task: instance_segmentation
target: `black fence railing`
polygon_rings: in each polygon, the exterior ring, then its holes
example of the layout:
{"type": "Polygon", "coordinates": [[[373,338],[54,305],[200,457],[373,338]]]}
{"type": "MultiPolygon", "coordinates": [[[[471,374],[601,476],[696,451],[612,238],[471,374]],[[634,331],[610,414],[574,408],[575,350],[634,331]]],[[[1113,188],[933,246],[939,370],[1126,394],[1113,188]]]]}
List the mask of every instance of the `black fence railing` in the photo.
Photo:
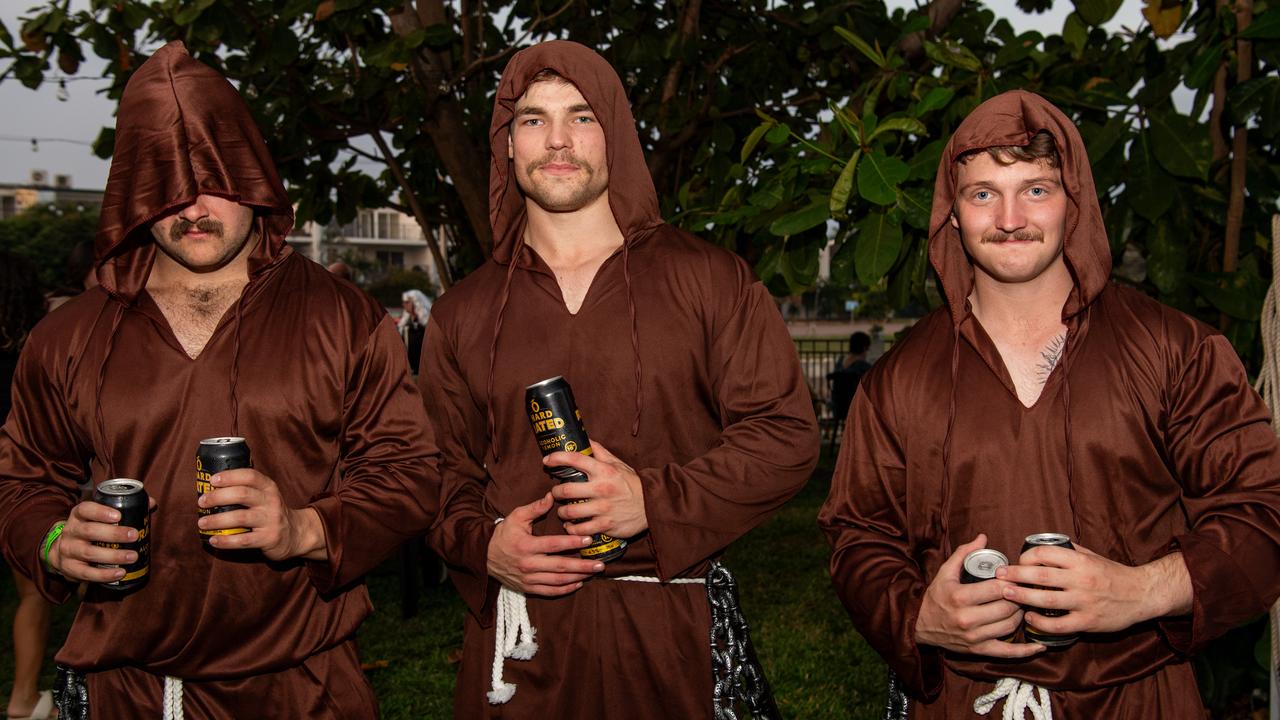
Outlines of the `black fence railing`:
{"type": "Polygon", "coordinates": [[[834,420],[834,413],[831,401],[831,384],[827,377],[835,368],[837,361],[848,353],[848,340],[844,338],[833,339],[825,338],[796,338],[795,343],[800,360],[802,370],[813,400],[815,412],[825,433],[834,420]]]}

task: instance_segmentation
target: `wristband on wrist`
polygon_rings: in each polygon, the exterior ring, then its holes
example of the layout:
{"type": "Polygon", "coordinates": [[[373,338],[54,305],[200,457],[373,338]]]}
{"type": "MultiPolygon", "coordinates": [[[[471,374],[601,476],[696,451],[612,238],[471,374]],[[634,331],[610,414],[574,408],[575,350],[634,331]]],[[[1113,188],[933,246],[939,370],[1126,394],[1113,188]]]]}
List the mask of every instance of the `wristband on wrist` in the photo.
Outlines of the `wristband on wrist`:
{"type": "Polygon", "coordinates": [[[50,529],[44,538],[41,550],[41,560],[47,570],[51,572],[57,572],[50,563],[49,558],[50,552],[53,544],[61,535],[66,524],[66,521],[59,521],[50,529]]]}

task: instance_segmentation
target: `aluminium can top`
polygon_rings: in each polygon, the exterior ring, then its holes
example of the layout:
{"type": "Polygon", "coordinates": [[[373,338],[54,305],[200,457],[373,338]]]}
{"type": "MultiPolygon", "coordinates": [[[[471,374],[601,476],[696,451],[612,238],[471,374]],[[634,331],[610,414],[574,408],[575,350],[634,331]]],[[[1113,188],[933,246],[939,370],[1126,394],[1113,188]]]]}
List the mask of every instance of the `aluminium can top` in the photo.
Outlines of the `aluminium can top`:
{"type": "Polygon", "coordinates": [[[526,391],[535,389],[554,382],[563,380],[563,376],[558,375],[547,379],[542,380],[526,387],[526,391]]]}

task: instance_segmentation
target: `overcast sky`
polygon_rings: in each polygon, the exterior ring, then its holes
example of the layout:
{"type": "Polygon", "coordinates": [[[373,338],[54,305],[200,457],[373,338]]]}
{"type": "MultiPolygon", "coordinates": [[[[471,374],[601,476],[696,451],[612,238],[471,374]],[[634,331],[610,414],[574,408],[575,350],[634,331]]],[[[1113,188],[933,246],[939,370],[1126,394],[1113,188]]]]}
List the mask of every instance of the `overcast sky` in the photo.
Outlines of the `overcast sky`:
{"type": "MultiPolygon", "coordinates": [[[[99,92],[109,84],[100,76],[105,63],[91,56],[80,67],[76,79],[66,83],[67,100],[59,100],[58,83],[46,81],[37,91],[29,90],[11,77],[0,83],[0,182],[13,183],[28,182],[32,170],[45,170],[50,178],[58,174],[71,175],[73,187],[97,189],[105,185],[109,163],[94,157],[89,146],[104,126],[113,125],[115,105],[99,92]],[[37,138],[38,150],[33,151],[31,138],[37,138]]],[[[991,0],[987,4],[998,9],[1019,31],[1038,28],[1045,32],[1060,32],[1063,22],[1074,6],[1066,0],[1058,0],[1050,13],[1030,17],[1017,10],[1012,0],[991,0]]],[[[1120,10],[1106,27],[1113,31],[1123,26],[1136,29],[1146,22],[1141,16],[1141,0],[1125,0],[1120,10]]],[[[0,0],[0,18],[16,39],[19,31],[18,17],[26,13],[21,9],[34,3],[27,0],[0,0]]],[[[889,0],[890,7],[915,5],[903,0],[889,0]]],[[[72,0],[73,9],[87,7],[87,0],[72,0]]]]}

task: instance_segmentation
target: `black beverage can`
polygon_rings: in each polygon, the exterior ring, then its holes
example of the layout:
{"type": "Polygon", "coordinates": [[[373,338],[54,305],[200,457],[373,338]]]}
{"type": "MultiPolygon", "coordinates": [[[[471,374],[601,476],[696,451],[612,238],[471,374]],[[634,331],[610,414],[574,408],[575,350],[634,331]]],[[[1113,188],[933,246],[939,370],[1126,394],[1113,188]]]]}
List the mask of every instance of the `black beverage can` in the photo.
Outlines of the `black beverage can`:
{"type": "Polygon", "coordinates": [[[971,584],[994,579],[997,568],[1008,565],[1007,556],[994,549],[984,548],[969,553],[962,562],[961,584],[971,584]]]}
{"type": "MultiPolygon", "coordinates": [[[[1061,547],[1068,549],[1075,549],[1067,535],[1058,533],[1038,533],[1027,536],[1021,550],[1022,554],[1033,548],[1043,546],[1061,547]]],[[[1025,628],[1025,636],[1033,641],[1049,647],[1064,647],[1073,644],[1078,638],[1078,634],[1052,634],[1037,630],[1028,624],[1025,628]]],[[[1061,617],[1069,614],[1067,610],[1045,608],[1027,607],[1026,609],[1040,614],[1047,617],[1061,617]]],[[[1032,588],[1046,590],[1058,590],[1058,588],[1031,585],[1032,588]]]]}
{"type": "MultiPolygon", "coordinates": [[[[587,456],[592,454],[588,436],[568,382],[559,375],[526,387],[525,406],[541,453],[544,457],[557,451],[576,452],[587,456]]],[[[592,535],[592,543],[579,551],[582,558],[607,562],[622,556],[627,545],[626,540],[603,534],[592,535]]],[[[589,477],[570,466],[548,467],[548,472],[560,482],[587,482],[589,477]]]]}
{"type": "Polygon", "coordinates": [[[125,575],[117,581],[101,583],[102,587],[117,590],[126,590],[145,584],[149,575],[150,561],[149,512],[149,499],[141,481],[127,478],[117,478],[104,481],[95,488],[92,497],[93,502],[116,509],[122,517],[116,525],[133,528],[138,531],[137,541],[130,543],[117,543],[95,542],[96,546],[114,549],[135,551],[137,555],[135,562],[121,566],[110,564],[96,563],[99,568],[123,567],[125,575]]]}
{"type": "MultiPolygon", "coordinates": [[[[198,446],[196,462],[196,487],[197,499],[213,490],[209,479],[220,471],[252,467],[249,448],[243,437],[215,437],[201,440],[198,446]]],[[[207,544],[211,537],[239,534],[249,532],[248,528],[238,527],[232,528],[209,530],[197,528],[202,540],[207,544]]],[[[237,504],[205,508],[197,505],[198,517],[242,509],[247,506],[237,504]]]]}

